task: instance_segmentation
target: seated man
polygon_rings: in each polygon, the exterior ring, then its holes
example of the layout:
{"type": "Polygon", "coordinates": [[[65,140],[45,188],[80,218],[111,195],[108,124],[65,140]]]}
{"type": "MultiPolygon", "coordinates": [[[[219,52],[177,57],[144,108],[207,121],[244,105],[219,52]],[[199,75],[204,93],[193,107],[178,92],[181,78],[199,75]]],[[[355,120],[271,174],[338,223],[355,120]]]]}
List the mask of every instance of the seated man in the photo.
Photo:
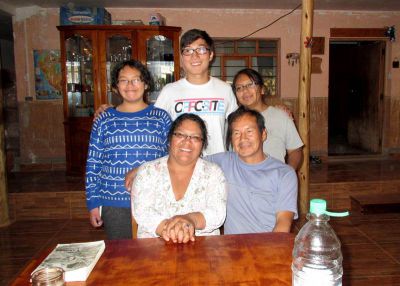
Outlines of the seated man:
{"type": "Polygon", "coordinates": [[[292,222],[297,216],[297,177],[295,171],[289,166],[263,153],[263,144],[267,136],[263,116],[258,112],[241,107],[236,111],[230,114],[228,120],[227,146],[232,145],[234,152],[224,152],[208,156],[204,159],[217,163],[223,171],[228,184],[227,216],[224,226],[224,234],[230,234],[266,232],[290,232],[292,222]]]}

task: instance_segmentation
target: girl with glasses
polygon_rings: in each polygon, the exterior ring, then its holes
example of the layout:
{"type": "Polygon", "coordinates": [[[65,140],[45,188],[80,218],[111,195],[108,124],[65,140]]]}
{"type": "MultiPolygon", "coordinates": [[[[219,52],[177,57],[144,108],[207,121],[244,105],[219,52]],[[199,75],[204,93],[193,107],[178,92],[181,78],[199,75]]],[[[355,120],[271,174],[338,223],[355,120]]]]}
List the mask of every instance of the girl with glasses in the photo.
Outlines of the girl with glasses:
{"type": "Polygon", "coordinates": [[[108,239],[128,239],[132,237],[130,193],[126,189],[124,184],[126,172],[139,166],[144,162],[167,155],[167,137],[171,123],[171,119],[167,112],[149,104],[148,95],[153,86],[151,75],[145,66],[138,61],[130,60],[118,64],[113,71],[112,78],[112,90],[122,98],[122,103],[114,108],[110,108],[98,116],[93,124],[90,138],[86,169],[86,200],[90,215],[90,222],[95,227],[99,227],[104,224],[105,229],[108,239]]]}

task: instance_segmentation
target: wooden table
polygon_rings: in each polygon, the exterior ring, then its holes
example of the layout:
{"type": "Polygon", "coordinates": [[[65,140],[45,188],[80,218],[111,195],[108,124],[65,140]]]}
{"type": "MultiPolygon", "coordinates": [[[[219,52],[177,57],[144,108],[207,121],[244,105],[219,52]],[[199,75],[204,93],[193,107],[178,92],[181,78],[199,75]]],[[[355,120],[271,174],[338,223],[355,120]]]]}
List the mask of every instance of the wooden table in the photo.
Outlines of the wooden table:
{"type": "MultiPolygon", "coordinates": [[[[106,241],[106,249],[86,282],[67,283],[67,285],[271,285],[291,285],[291,258],[294,239],[294,234],[278,233],[265,233],[261,234],[229,235],[219,236],[197,237],[195,242],[184,245],[167,243],[158,238],[114,241],[106,241]]],[[[29,285],[29,275],[46,256],[50,250],[33,260],[18,277],[12,285],[29,285]]]]}

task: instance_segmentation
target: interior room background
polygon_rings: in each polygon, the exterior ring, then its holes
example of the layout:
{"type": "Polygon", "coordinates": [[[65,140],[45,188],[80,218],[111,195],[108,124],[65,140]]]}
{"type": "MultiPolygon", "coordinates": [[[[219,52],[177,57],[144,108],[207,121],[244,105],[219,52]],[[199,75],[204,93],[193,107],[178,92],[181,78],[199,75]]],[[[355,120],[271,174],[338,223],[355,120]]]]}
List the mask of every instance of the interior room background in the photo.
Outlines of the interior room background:
{"type": "MultiPolygon", "coordinates": [[[[65,167],[65,154],[62,99],[50,100],[36,100],[35,89],[33,50],[60,50],[59,32],[56,27],[59,23],[59,9],[35,7],[17,8],[13,22],[16,86],[17,114],[16,123],[13,128],[18,128],[19,143],[19,151],[8,154],[9,170],[22,170],[34,167],[45,169],[61,169],[65,167]]],[[[324,53],[318,56],[321,60],[320,73],[313,73],[311,81],[310,145],[311,155],[328,156],[328,122],[329,46],[331,28],[383,28],[389,26],[400,27],[400,12],[364,11],[329,11],[315,10],[313,36],[325,38],[324,53]]],[[[214,38],[240,38],[268,24],[288,11],[287,10],[243,9],[157,9],[166,19],[166,24],[170,26],[181,26],[183,32],[192,28],[204,29],[214,38]]],[[[281,101],[291,108],[297,121],[297,107],[299,63],[289,64],[286,58],[288,53],[300,53],[300,18],[301,8],[278,22],[252,36],[257,39],[279,39],[279,45],[279,93],[273,100],[281,101]]],[[[400,45],[398,40],[392,42],[387,39],[380,39],[386,41],[383,105],[382,140],[382,154],[400,153],[400,69],[392,69],[392,62],[396,57],[400,59],[400,45]]],[[[148,16],[155,10],[143,8],[106,8],[111,14],[113,20],[141,19],[144,23],[148,23],[148,16]]]]}

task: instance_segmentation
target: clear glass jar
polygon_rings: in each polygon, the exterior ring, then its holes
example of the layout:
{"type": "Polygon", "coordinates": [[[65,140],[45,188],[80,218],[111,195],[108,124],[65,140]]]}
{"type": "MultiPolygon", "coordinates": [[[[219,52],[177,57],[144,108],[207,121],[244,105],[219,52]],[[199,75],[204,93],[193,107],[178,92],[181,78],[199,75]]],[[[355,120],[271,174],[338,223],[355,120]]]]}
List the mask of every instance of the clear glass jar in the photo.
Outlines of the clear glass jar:
{"type": "Polygon", "coordinates": [[[32,286],[61,286],[65,285],[64,276],[64,271],[63,269],[58,267],[53,267],[55,268],[43,268],[34,272],[31,276],[32,286]]]}

